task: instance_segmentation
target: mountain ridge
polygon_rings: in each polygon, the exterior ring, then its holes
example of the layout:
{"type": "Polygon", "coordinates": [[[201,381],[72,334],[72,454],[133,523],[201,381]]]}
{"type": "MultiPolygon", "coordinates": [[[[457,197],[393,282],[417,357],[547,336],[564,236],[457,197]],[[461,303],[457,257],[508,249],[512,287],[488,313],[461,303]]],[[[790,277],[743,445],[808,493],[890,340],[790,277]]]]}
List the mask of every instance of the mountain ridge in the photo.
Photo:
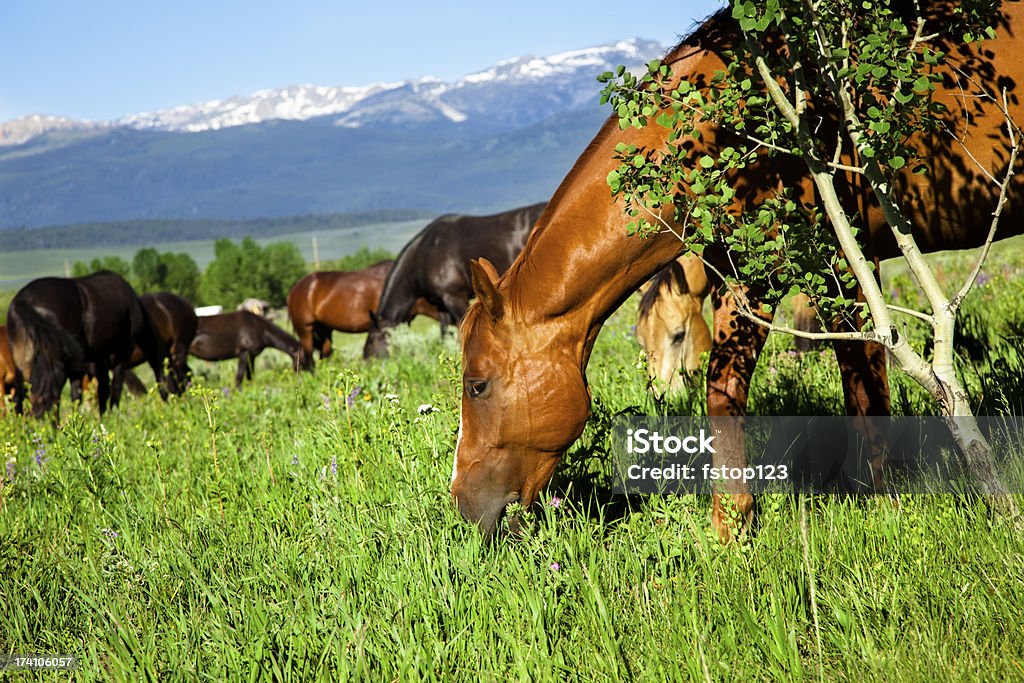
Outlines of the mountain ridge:
{"type": "Polygon", "coordinates": [[[599,105],[598,75],[621,64],[638,71],[665,51],[656,43],[636,39],[539,58],[517,57],[449,83],[426,77],[366,90],[341,110],[325,114],[329,92],[318,101],[302,86],[270,91],[256,99],[218,100],[147,116],[131,115],[132,126],[108,122],[79,122],[59,117],[35,117],[20,131],[8,123],[0,126],[7,139],[24,138],[19,144],[0,145],[0,229],[146,219],[244,219],[404,208],[429,212],[489,212],[538,201],[550,196],[610,112],[599,105]]]}

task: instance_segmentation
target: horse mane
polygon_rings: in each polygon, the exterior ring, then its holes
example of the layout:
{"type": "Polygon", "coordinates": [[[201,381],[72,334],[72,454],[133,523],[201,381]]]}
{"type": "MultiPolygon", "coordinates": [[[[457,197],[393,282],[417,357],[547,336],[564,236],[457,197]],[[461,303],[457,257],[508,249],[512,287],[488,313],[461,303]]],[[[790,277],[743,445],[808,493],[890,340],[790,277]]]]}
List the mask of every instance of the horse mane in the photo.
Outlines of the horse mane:
{"type": "MultiPolygon", "coordinates": [[[[676,45],[669,50],[661,60],[665,64],[674,63],[701,51],[719,51],[731,48],[741,37],[737,24],[731,18],[730,11],[725,7],[712,13],[703,20],[694,20],[690,33],[684,35],[676,45]]],[[[618,116],[612,113],[584,149],[549,201],[541,218],[552,214],[565,199],[567,193],[581,173],[584,166],[608,136],[619,133],[618,116]]],[[[532,258],[536,250],[534,243],[540,239],[550,223],[539,220],[520,255],[499,279],[499,283],[519,277],[518,272],[533,270],[532,258]]],[[[510,297],[510,304],[518,310],[517,297],[510,297]]]]}
{"type": "Polygon", "coordinates": [[[669,265],[657,272],[649,281],[649,286],[642,296],[639,305],[639,316],[644,317],[650,315],[651,311],[662,295],[662,291],[670,288],[674,281],[682,290],[686,289],[685,273],[679,261],[672,261],[669,265]]]}

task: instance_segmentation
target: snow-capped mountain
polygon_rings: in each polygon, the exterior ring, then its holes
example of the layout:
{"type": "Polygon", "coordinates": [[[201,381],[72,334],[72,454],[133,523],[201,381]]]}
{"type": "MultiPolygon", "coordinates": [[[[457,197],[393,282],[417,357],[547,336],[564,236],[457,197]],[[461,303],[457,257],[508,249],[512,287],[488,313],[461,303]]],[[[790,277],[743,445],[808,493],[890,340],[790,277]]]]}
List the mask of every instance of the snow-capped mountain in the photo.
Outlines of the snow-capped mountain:
{"type": "Polygon", "coordinates": [[[548,198],[610,112],[598,104],[600,88],[595,77],[622,64],[635,71],[664,53],[662,46],[649,41],[631,40],[544,57],[517,57],[451,82],[429,77],[356,87],[294,86],[99,122],[88,122],[34,115],[0,125],[0,229],[149,218],[213,218],[236,219],[404,208],[428,212],[460,211],[486,213],[548,198]]]}
{"type": "Polygon", "coordinates": [[[526,56],[510,59],[450,83],[431,77],[388,83],[339,87],[300,85],[274,90],[268,90],[149,113],[130,114],[111,122],[77,121],[63,117],[34,115],[0,124],[0,145],[18,145],[44,133],[60,130],[119,127],[192,133],[280,120],[304,120],[325,116],[336,116],[336,126],[353,127],[446,121],[460,123],[486,119],[489,128],[528,125],[559,112],[577,108],[596,98],[595,76],[622,63],[633,70],[662,55],[665,47],[653,41],[634,39],[607,45],[571,51],[545,57],[526,56]]]}

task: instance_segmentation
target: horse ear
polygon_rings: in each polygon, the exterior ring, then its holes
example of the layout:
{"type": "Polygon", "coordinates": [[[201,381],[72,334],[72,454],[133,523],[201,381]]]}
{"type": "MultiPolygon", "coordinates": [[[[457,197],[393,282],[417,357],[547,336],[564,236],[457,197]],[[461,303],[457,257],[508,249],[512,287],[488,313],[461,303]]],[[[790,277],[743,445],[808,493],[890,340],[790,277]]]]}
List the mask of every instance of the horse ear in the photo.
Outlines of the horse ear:
{"type": "Polygon", "coordinates": [[[492,264],[486,259],[482,258],[470,260],[471,276],[474,293],[490,316],[496,321],[503,316],[504,299],[497,288],[498,273],[492,264]]]}

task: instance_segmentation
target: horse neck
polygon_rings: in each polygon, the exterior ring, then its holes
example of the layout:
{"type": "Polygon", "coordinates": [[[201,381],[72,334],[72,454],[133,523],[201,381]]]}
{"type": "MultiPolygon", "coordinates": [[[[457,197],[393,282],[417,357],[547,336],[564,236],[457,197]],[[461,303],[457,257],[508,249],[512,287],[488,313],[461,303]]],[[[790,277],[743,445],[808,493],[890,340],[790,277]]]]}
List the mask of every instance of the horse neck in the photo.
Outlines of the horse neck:
{"type": "Polygon", "coordinates": [[[268,321],[263,321],[264,330],[263,335],[264,343],[269,346],[282,351],[291,355],[295,355],[299,352],[300,346],[299,342],[285,331],[268,321]]]}
{"type": "Polygon", "coordinates": [[[616,140],[612,134],[613,121],[607,124],[567,178],[542,217],[523,251],[498,285],[510,303],[510,308],[524,323],[554,325],[556,334],[565,331],[571,338],[585,340],[579,351],[581,367],[585,366],[597,334],[605,320],[646,280],[680,252],[683,245],[673,234],[661,234],[645,240],[626,234],[627,219],[620,203],[613,201],[605,180],[609,171],[617,165],[613,157],[616,140]]]}
{"type": "Polygon", "coordinates": [[[380,327],[384,329],[394,327],[407,321],[412,313],[419,297],[411,285],[411,279],[404,273],[405,269],[403,260],[399,259],[392,268],[387,277],[376,312],[380,327]]]}

